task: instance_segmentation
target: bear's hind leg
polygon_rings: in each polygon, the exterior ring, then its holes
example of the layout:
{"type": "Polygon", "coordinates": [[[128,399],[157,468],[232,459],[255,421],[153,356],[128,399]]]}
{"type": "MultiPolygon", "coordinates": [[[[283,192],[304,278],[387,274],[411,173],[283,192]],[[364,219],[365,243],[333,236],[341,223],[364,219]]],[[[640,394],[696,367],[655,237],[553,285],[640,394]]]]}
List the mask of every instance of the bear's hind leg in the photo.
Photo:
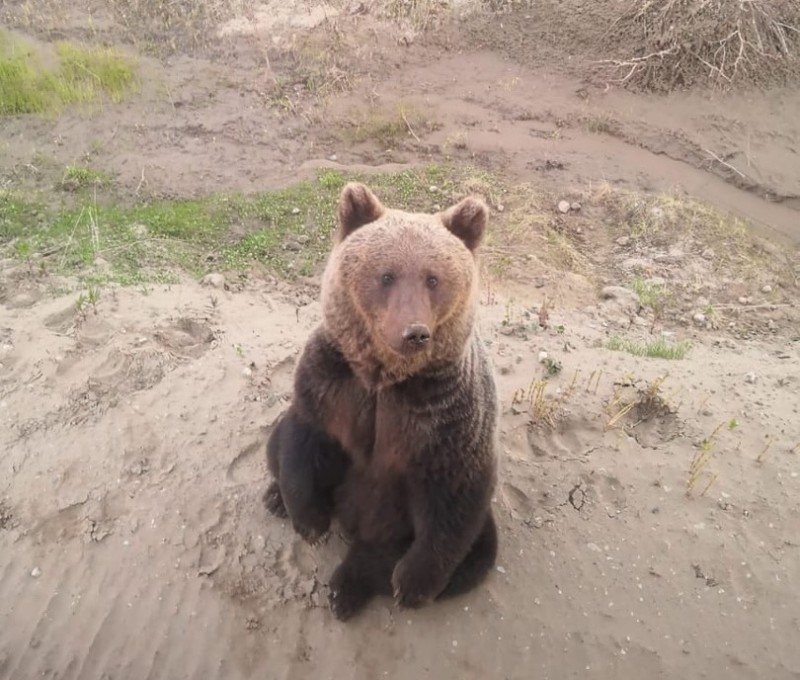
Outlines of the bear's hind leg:
{"type": "Polygon", "coordinates": [[[484,579],[495,563],[498,549],[498,538],[496,524],[490,507],[487,514],[483,528],[473,544],[468,554],[456,569],[443,591],[437,596],[438,600],[446,599],[464,594],[478,586],[484,579]]]}
{"type": "Polygon", "coordinates": [[[302,422],[290,407],[273,431],[268,444],[268,459],[271,471],[276,478],[265,494],[264,500],[270,512],[279,516],[282,510],[288,515],[297,533],[310,543],[317,541],[329,528],[333,512],[333,489],[342,481],[348,462],[346,455],[339,445],[324,433],[312,426],[302,422]]]}

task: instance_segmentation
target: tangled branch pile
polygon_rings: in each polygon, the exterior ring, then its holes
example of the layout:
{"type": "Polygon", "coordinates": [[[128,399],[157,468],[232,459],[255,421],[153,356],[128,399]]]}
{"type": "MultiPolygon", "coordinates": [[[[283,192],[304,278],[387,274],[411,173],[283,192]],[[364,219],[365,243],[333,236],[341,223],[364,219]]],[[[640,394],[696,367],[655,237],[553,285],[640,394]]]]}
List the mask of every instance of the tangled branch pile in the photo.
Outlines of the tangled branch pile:
{"type": "Polygon", "coordinates": [[[705,83],[726,88],[738,82],[762,85],[788,82],[800,77],[800,0],[632,0],[630,9],[615,22],[610,31],[613,43],[632,45],[629,54],[600,62],[605,68],[609,68],[616,82],[635,88],[652,91],[667,91],[705,83]]]}

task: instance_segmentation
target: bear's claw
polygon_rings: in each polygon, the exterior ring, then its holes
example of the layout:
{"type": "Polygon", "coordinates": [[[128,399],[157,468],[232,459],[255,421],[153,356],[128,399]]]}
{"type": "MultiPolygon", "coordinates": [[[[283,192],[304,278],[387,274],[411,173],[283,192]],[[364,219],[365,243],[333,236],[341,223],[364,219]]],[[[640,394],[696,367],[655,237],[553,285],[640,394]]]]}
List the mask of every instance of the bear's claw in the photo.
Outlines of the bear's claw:
{"type": "Polygon", "coordinates": [[[288,517],[288,514],[277,482],[272,482],[264,494],[263,499],[265,505],[268,511],[275,516],[284,519],[288,517]]]}

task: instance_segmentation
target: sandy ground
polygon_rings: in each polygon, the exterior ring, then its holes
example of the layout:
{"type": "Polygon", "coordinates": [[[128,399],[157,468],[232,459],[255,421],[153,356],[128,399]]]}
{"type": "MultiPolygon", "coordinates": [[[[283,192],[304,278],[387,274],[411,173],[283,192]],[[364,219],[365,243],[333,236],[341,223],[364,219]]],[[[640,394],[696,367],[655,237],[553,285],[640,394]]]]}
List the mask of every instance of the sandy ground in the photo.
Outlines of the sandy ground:
{"type": "MultiPolygon", "coordinates": [[[[480,323],[496,368],[502,408],[499,486],[494,500],[502,541],[497,568],[483,587],[458,600],[407,613],[380,599],[354,621],[339,625],[327,610],[326,582],[344,548],[337,534],[313,549],[265,511],[259,498],[269,482],[263,453],[270,426],[286,405],[298,351],[320,316],[315,289],[254,278],[227,291],[187,279],[177,285],[105,290],[96,311],[77,314],[73,297],[44,294],[54,283],[34,280],[17,263],[3,261],[0,303],[0,679],[255,678],[602,678],[800,678],[800,612],[796,593],[800,575],[800,337],[795,290],[781,288],[769,270],[757,283],[737,284],[703,267],[703,257],[669,247],[637,255],[612,241],[586,208],[581,220],[605,284],[633,265],[683,286],[687,319],[670,319],[665,332],[694,344],[684,361],[639,358],[603,347],[611,331],[646,339],[651,320],[625,297],[603,301],[594,279],[530,265],[484,291],[480,323]],[[543,352],[563,367],[547,380],[548,411],[531,413],[527,391],[546,371],[543,352]],[[732,313],[724,324],[691,322],[706,296],[732,313]],[[531,328],[546,298],[555,302],[546,330],[531,328]],[[687,491],[698,456],[706,462],[687,491]]],[[[496,43],[500,29],[517,36],[526,15],[505,16],[475,42],[468,26],[427,41],[401,33],[404,46],[354,54],[352,68],[361,76],[349,92],[326,94],[323,104],[296,88],[296,115],[276,112],[262,96],[270,71],[263,58],[278,29],[261,13],[227,16],[217,50],[181,50],[169,57],[142,57],[153,78],[140,97],[97,115],[3,121],[1,171],[5,184],[43,188],[58,178],[35,160],[45,155],[60,167],[81,158],[112,172],[131,197],[200,195],[213,190],[261,190],[303,176],[322,163],[351,168],[405,166],[449,154],[553,191],[589,190],[603,184],[640,191],[676,189],[748,218],[790,256],[800,241],[800,129],[797,90],[753,94],[679,94],[656,100],[585,83],[562,64],[521,53],[514,62],[496,43]],[[373,140],[345,145],[335,131],[368,107],[390,107],[402,99],[427,113],[390,152],[373,140]]],[[[313,12],[280,35],[312,29],[321,19],[313,12]]],[[[49,37],[47,25],[15,22],[28,36],[49,37]]],[[[75,32],[86,16],[77,10],[64,30],[75,32]]],[[[376,27],[365,18],[353,42],[376,27]]]]}

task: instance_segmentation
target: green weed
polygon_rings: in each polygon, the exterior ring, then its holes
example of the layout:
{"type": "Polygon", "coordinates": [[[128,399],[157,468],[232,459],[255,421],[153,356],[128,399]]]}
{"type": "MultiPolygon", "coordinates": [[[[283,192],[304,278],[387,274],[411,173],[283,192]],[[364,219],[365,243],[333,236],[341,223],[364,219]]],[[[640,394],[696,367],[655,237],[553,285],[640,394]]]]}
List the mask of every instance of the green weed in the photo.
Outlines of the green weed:
{"type": "Polygon", "coordinates": [[[106,173],[79,166],[67,166],[60,184],[62,189],[71,191],[83,189],[93,186],[107,186],[110,182],[110,178],[106,173]]]}
{"type": "Polygon", "coordinates": [[[637,295],[641,304],[644,306],[649,307],[655,310],[662,309],[666,301],[669,292],[667,288],[664,284],[647,281],[640,278],[636,278],[631,283],[631,288],[637,295]]]}
{"type": "Polygon", "coordinates": [[[663,338],[659,338],[653,341],[641,343],[622,338],[618,336],[612,336],[606,344],[607,349],[614,351],[622,351],[637,356],[651,358],[656,358],[670,360],[680,360],[685,358],[691,346],[688,341],[677,343],[672,343],[663,338]]]}

